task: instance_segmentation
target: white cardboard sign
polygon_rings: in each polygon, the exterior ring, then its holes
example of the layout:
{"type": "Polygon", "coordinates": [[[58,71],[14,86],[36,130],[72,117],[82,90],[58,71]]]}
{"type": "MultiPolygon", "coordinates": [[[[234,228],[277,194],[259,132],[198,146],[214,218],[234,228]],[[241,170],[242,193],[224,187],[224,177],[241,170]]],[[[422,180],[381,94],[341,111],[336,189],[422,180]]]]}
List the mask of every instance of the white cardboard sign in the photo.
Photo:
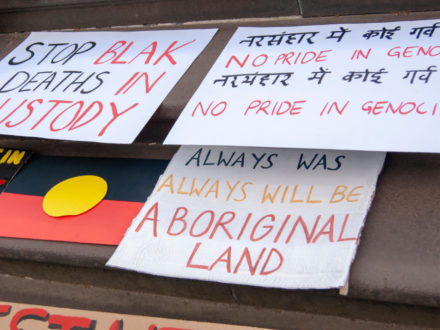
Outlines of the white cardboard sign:
{"type": "Polygon", "coordinates": [[[154,191],[129,229],[107,265],[157,275],[279,288],[331,288],[343,286],[348,276],[350,266],[355,254],[357,243],[375,188],[375,184],[384,160],[384,153],[228,147],[204,147],[188,146],[180,148],[159,180],[154,191]]]}
{"type": "Polygon", "coordinates": [[[169,144],[187,144],[228,145],[389,151],[440,152],[440,110],[437,89],[440,83],[440,46],[438,42],[440,35],[440,20],[356,24],[344,24],[286,27],[242,27],[237,30],[172,129],[165,142],[169,144]]]}
{"type": "Polygon", "coordinates": [[[0,62],[0,134],[71,140],[113,143],[131,143],[172,88],[207,44],[215,33],[216,29],[200,30],[148,31],[124,32],[107,31],[95,32],[34,32],[0,62]]]}

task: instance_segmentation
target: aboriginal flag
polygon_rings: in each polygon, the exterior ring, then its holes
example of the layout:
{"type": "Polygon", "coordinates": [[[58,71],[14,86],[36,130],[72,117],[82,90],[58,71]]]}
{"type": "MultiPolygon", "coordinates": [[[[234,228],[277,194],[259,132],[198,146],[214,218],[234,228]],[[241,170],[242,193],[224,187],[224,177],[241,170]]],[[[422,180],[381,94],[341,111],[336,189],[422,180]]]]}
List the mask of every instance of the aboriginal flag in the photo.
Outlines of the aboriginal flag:
{"type": "Polygon", "coordinates": [[[0,237],[8,237],[112,245],[118,245],[133,218],[137,215],[145,201],[153,190],[158,178],[164,171],[169,161],[165,160],[90,158],[34,156],[0,196],[0,237]],[[105,198],[89,211],[75,216],[51,217],[44,212],[42,205],[45,194],[54,186],[62,181],[74,176],[93,175],[101,177],[107,182],[108,188],[105,198]]]}

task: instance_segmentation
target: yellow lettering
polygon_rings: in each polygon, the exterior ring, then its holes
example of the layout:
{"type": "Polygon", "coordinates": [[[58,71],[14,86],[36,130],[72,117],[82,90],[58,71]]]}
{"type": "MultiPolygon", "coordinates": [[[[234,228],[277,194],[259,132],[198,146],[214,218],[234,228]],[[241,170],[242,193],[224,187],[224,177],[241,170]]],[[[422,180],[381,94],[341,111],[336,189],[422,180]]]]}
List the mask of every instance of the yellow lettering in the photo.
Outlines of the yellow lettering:
{"type": "Polygon", "coordinates": [[[208,183],[209,183],[210,179],[206,179],[205,182],[202,187],[198,190],[195,187],[196,178],[193,178],[191,188],[190,195],[191,197],[194,193],[198,196],[196,197],[200,197],[200,195],[208,183]]]}
{"type": "Polygon", "coordinates": [[[12,154],[7,161],[7,164],[11,164],[12,163],[15,165],[19,165],[21,161],[25,154],[25,151],[23,151],[15,150],[12,154]]]}
{"type": "Polygon", "coordinates": [[[210,193],[215,193],[215,198],[218,198],[219,188],[219,182],[220,181],[216,180],[215,181],[211,186],[208,191],[205,195],[204,197],[206,198],[210,193]]]}
{"type": "Polygon", "coordinates": [[[345,192],[347,191],[348,187],[349,186],[343,185],[337,185],[330,199],[329,203],[338,203],[344,200],[345,198],[345,192]],[[341,197],[336,197],[339,196],[341,197]],[[340,190],[341,189],[343,190],[340,190]]]}
{"type": "Polygon", "coordinates": [[[323,201],[321,200],[312,200],[311,197],[314,187],[314,185],[312,185],[310,189],[307,197],[307,201],[305,202],[310,203],[320,203],[323,201]]]}
{"type": "Polygon", "coordinates": [[[188,195],[191,193],[188,191],[187,192],[183,191],[182,192],[182,187],[183,187],[185,180],[186,182],[186,177],[183,177],[178,188],[177,193],[177,194],[188,195]]]}
{"type": "Polygon", "coordinates": [[[296,193],[298,188],[298,185],[295,185],[291,196],[290,203],[301,203],[305,201],[303,200],[295,200],[296,193]]]}
{"type": "Polygon", "coordinates": [[[172,194],[174,193],[173,182],[173,174],[170,174],[159,187],[157,191],[158,192],[159,192],[164,188],[168,188],[170,189],[170,193],[172,194]]]}
{"type": "Polygon", "coordinates": [[[364,186],[357,186],[355,187],[351,190],[347,196],[347,201],[350,202],[355,202],[359,201],[359,198],[355,199],[351,199],[352,196],[360,196],[363,194],[361,193],[355,193],[355,190],[364,188],[364,186]]]}
{"type": "Polygon", "coordinates": [[[241,199],[234,198],[234,201],[240,202],[245,200],[247,196],[246,192],[245,187],[250,184],[254,184],[251,182],[248,182],[244,183],[241,187],[241,189],[243,196],[241,199]]]}
{"type": "Polygon", "coordinates": [[[0,164],[2,164],[6,162],[10,155],[12,151],[13,150],[8,150],[3,156],[0,160],[0,164]]]}
{"type": "Polygon", "coordinates": [[[228,180],[227,182],[226,180],[226,183],[229,189],[229,192],[226,199],[228,202],[230,198],[235,189],[240,182],[240,180],[238,180],[232,187],[228,180]]]}
{"type": "Polygon", "coordinates": [[[265,186],[265,189],[263,193],[261,204],[263,204],[267,201],[265,200],[270,200],[271,203],[275,203],[274,202],[279,191],[281,187],[281,185],[278,185],[278,186],[273,194],[272,196],[272,194],[268,192],[269,185],[267,183],[265,186]]]}

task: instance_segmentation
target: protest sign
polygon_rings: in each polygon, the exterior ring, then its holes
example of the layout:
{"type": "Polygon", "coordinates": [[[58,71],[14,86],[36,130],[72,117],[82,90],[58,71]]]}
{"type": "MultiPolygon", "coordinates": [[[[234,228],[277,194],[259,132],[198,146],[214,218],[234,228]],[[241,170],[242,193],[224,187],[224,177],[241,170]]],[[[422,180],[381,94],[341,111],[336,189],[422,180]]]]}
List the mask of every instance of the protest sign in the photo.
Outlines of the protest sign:
{"type": "Polygon", "coordinates": [[[165,318],[93,311],[31,304],[24,304],[12,302],[0,302],[0,327],[3,329],[26,329],[39,330],[54,329],[113,330],[134,329],[157,330],[217,330],[224,329],[228,330],[237,329],[248,330],[261,328],[205,322],[191,321],[165,318]]]}
{"type": "Polygon", "coordinates": [[[6,188],[9,183],[14,177],[29,158],[33,153],[30,151],[20,150],[0,147],[0,194],[6,188]]]}
{"type": "Polygon", "coordinates": [[[362,226],[374,193],[376,181],[384,160],[384,153],[228,147],[203,147],[190,146],[179,149],[139,214],[134,220],[107,265],[115,267],[158,275],[280,288],[322,288],[341,287],[346,281],[362,226]]]}
{"type": "Polygon", "coordinates": [[[215,33],[215,29],[201,30],[147,31],[123,32],[111,31],[89,32],[41,32],[33,33],[0,62],[0,134],[27,136],[56,139],[113,143],[131,143],[175,84],[207,44],[215,33]]]}
{"type": "Polygon", "coordinates": [[[438,128],[440,121],[440,109],[436,89],[440,82],[439,64],[440,50],[440,20],[356,24],[344,24],[286,27],[242,27],[237,30],[193,97],[187,105],[166,139],[166,144],[256,146],[386,151],[440,152],[440,132],[438,128]]]}

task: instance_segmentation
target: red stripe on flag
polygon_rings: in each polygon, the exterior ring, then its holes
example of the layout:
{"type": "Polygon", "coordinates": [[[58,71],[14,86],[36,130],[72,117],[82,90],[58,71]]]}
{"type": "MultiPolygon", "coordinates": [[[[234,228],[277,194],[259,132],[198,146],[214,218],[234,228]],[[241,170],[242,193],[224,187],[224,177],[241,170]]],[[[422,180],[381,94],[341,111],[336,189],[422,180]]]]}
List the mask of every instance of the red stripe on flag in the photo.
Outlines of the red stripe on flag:
{"type": "Polygon", "coordinates": [[[43,197],[39,196],[27,195],[3,192],[0,199],[0,237],[7,237],[46,240],[111,245],[118,245],[134,217],[138,214],[144,203],[123,201],[103,200],[96,206],[90,210],[80,215],[55,218],[48,215],[43,211],[42,206],[43,197]]]}

